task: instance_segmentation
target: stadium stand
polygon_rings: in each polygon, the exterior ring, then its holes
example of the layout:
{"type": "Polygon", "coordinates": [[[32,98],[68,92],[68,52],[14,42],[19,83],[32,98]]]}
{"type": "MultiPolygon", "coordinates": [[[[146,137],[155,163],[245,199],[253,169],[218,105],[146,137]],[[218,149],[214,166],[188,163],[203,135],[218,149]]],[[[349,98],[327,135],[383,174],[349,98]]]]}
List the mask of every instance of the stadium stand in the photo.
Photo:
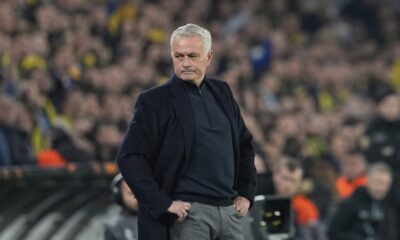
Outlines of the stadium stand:
{"type": "MultiPolygon", "coordinates": [[[[330,215],[341,198],[336,189],[336,180],[343,175],[343,166],[349,155],[361,153],[368,164],[382,160],[390,165],[394,174],[394,187],[400,183],[400,43],[400,5],[398,0],[232,0],[201,1],[181,0],[102,0],[96,1],[74,0],[0,0],[0,239],[73,239],[93,239],[103,220],[114,213],[108,198],[107,182],[117,170],[113,162],[116,149],[131,118],[138,93],[167,80],[173,73],[169,53],[169,35],[173,29],[190,21],[210,28],[213,36],[214,62],[208,74],[227,81],[240,105],[246,123],[254,137],[258,157],[257,169],[261,175],[270,171],[275,163],[286,155],[302,161],[305,168],[305,179],[300,192],[312,200],[318,208],[322,222],[328,221],[330,215]]],[[[400,190],[393,187],[388,197],[389,213],[383,239],[399,240],[400,190]]],[[[259,186],[264,187],[270,183],[260,181],[259,186]]]]}

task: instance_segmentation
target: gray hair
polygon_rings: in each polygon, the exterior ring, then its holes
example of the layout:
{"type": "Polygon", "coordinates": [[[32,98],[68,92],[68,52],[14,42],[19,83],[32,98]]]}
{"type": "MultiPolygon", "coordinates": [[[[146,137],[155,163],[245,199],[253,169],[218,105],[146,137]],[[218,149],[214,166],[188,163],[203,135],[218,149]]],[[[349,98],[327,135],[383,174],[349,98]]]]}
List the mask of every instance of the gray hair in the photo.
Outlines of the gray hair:
{"type": "Polygon", "coordinates": [[[210,32],[206,29],[195,24],[193,24],[189,23],[176,29],[171,35],[170,44],[172,46],[173,41],[181,37],[189,37],[196,36],[200,38],[202,40],[203,44],[204,51],[207,52],[211,50],[212,40],[210,32]]]}
{"type": "Polygon", "coordinates": [[[380,162],[377,162],[373,163],[368,166],[367,171],[366,171],[368,176],[372,175],[374,173],[378,172],[385,173],[391,176],[392,176],[392,170],[390,166],[387,163],[379,161],[380,162]]]}

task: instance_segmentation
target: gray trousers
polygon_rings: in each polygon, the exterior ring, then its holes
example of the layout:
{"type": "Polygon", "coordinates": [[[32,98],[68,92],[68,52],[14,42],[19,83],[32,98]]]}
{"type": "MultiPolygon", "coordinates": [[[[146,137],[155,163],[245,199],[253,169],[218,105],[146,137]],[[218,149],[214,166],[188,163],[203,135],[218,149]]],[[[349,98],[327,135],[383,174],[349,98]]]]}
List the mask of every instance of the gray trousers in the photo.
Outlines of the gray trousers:
{"type": "Polygon", "coordinates": [[[220,207],[196,203],[192,203],[192,206],[188,213],[187,217],[181,222],[175,222],[170,230],[171,236],[171,240],[244,240],[244,235],[242,229],[242,218],[234,208],[233,205],[224,207],[220,207]]]}

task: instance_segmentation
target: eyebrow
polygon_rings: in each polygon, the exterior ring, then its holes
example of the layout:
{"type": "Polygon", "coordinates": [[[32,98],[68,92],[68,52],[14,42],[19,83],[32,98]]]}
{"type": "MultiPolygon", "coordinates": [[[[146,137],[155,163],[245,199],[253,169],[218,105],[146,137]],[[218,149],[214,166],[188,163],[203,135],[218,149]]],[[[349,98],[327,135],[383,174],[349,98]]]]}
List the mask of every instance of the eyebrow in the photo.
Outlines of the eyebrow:
{"type": "Polygon", "coordinates": [[[201,55],[199,53],[195,52],[186,53],[185,55],[185,53],[175,52],[174,55],[177,55],[186,56],[184,55],[189,56],[194,56],[197,55],[195,56],[201,55]]]}

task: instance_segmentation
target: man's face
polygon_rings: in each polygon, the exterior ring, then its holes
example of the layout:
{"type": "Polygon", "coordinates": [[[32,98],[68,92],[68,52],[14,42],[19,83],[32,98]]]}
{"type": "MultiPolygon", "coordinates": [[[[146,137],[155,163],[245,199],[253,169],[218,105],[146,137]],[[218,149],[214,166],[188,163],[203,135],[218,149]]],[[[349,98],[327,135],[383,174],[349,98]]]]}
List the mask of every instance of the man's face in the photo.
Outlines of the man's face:
{"type": "Polygon", "coordinates": [[[392,95],[385,98],[382,103],[379,104],[379,111],[381,115],[382,116],[386,119],[391,121],[395,121],[400,119],[400,97],[399,97],[396,95],[392,95]]]}
{"type": "Polygon", "coordinates": [[[191,82],[199,86],[204,78],[206,71],[207,66],[209,65],[212,58],[212,52],[211,50],[207,52],[204,49],[202,39],[196,36],[190,37],[181,37],[174,40],[171,45],[171,53],[173,61],[175,74],[182,80],[191,82]]]}
{"type": "Polygon", "coordinates": [[[381,200],[386,197],[388,191],[389,191],[391,184],[392,179],[390,174],[383,172],[376,171],[376,172],[369,174],[367,180],[366,186],[367,190],[372,198],[376,200],[381,200]]]}
{"type": "Polygon", "coordinates": [[[366,168],[366,163],[362,156],[358,155],[349,155],[345,157],[341,163],[341,167],[342,175],[349,179],[350,180],[352,180],[363,174],[366,168]]]}
{"type": "Polygon", "coordinates": [[[274,184],[278,195],[283,196],[292,196],[297,193],[300,187],[301,182],[303,173],[301,169],[295,169],[294,171],[290,171],[287,167],[282,166],[274,172],[273,177],[274,184]]]}

